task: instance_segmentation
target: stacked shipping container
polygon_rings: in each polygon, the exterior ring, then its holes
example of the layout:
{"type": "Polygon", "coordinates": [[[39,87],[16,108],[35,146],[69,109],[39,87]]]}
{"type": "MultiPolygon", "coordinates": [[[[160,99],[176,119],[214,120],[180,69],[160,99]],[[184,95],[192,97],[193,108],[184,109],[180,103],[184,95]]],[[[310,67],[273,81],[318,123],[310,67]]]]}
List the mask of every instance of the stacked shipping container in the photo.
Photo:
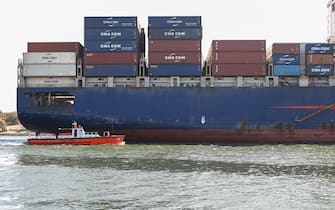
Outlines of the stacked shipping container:
{"type": "Polygon", "coordinates": [[[265,76],[266,72],[266,40],[213,40],[206,61],[207,65],[211,67],[213,76],[265,76]]]}
{"type": "Polygon", "coordinates": [[[33,87],[37,86],[46,87],[74,87],[78,85],[77,81],[82,75],[82,58],[83,48],[81,44],[77,42],[29,42],[27,49],[28,52],[23,54],[23,65],[22,76],[24,79],[26,87],[33,87]]]}
{"type": "Polygon", "coordinates": [[[334,73],[333,48],[333,44],[317,43],[274,43],[272,47],[272,59],[274,74],[276,76],[298,76],[302,75],[313,76],[332,76],[334,73]]]}
{"type": "Polygon", "coordinates": [[[300,57],[301,59],[300,52],[301,54],[300,45],[299,43],[274,43],[272,46],[272,54],[273,70],[273,74],[276,76],[300,76],[300,64],[301,66],[300,57]]]}
{"type": "Polygon", "coordinates": [[[333,49],[333,45],[331,44],[319,43],[309,43],[305,45],[306,61],[306,72],[308,76],[330,76],[334,75],[334,70],[333,49]]]}
{"type": "Polygon", "coordinates": [[[137,17],[85,17],[85,23],[84,27],[85,41],[84,70],[84,75],[90,77],[101,77],[124,76],[138,76],[139,55],[140,49],[139,45],[141,39],[137,17]]]}
{"type": "MultiPolygon", "coordinates": [[[[83,75],[91,79],[103,77],[126,77],[145,76],[145,71],[139,71],[140,57],[145,57],[145,38],[144,29],[139,28],[137,17],[85,17],[85,50],[83,54],[83,46],[77,42],[34,42],[28,43],[28,52],[23,54],[23,68],[21,73],[28,87],[36,85],[61,87],[70,86],[77,86],[83,75]],[[82,70],[82,61],[84,57],[84,74],[82,70]]],[[[166,77],[175,76],[200,76],[202,67],[201,45],[202,35],[201,16],[171,16],[161,17],[148,17],[149,76],[162,76],[166,77]]],[[[206,67],[210,67],[212,75],[219,77],[224,76],[228,77],[245,76],[266,76],[266,40],[213,40],[206,61],[206,67]]],[[[273,66],[273,75],[294,78],[303,75],[314,77],[329,76],[334,76],[333,44],[319,43],[274,43],[270,52],[273,66]]]]}
{"type": "Polygon", "coordinates": [[[149,76],[201,76],[201,64],[202,62],[201,49],[202,29],[200,16],[157,17],[148,17],[148,30],[149,40],[148,46],[149,60],[149,76]]]}

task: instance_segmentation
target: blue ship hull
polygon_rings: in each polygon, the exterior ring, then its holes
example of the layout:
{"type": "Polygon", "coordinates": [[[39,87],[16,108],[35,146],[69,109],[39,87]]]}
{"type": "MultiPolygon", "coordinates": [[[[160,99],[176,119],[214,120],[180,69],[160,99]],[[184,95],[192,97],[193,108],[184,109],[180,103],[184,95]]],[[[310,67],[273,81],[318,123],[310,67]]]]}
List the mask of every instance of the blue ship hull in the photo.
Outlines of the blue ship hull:
{"type": "Polygon", "coordinates": [[[147,143],[232,144],[279,143],[335,143],[335,130],[334,126],[335,114],[335,92],[333,87],[321,87],[243,88],[202,88],[197,88],[17,88],[17,110],[20,121],[27,129],[38,132],[59,132],[59,128],[66,128],[75,120],[84,126],[86,130],[110,130],[116,133],[126,134],[126,143],[147,143]],[[47,93],[63,93],[74,97],[74,103],[58,103],[48,100],[42,100],[40,96],[47,93]]]}

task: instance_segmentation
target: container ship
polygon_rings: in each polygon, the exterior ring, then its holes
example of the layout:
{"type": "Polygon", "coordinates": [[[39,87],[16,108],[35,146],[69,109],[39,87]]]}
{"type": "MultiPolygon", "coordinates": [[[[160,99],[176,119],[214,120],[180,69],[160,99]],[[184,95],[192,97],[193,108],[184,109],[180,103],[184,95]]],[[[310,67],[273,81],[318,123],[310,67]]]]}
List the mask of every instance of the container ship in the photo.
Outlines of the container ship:
{"type": "MultiPolygon", "coordinates": [[[[78,42],[30,42],[18,66],[17,110],[20,121],[27,129],[37,132],[59,132],[59,128],[65,127],[75,120],[89,131],[110,131],[116,134],[126,134],[126,143],[217,144],[292,144],[301,143],[330,144],[335,143],[335,99],[334,46],[330,37],[328,42],[312,43],[274,43],[268,48],[265,40],[212,40],[206,56],[202,56],[202,32],[201,16],[149,16],[147,35],[135,17],[84,17],[84,46],[78,42]]],[[[329,12],[333,14],[335,2],[328,3],[329,12]]]]}

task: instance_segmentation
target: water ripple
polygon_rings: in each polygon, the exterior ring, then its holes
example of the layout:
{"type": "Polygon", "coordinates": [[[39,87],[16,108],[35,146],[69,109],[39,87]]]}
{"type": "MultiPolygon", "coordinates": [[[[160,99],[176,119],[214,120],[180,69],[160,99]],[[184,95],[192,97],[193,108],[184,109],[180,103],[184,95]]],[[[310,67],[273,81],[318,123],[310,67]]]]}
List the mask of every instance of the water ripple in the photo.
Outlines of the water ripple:
{"type": "Polygon", "coordinates": [[[212,161],[208,160],[204,161],[197,160],[163,159],[142,159],[120,158],[114,157],[110,158],[98,157],[55,157],[45,156],[21,155],[18,159],[18,163],[24,165],[42,166],[55,165],[65,167],[76,168],[74,167],[91,169],[106,168],[112,168],[118,170],[130,170],[153,171],[166,171],[175,173],[182,172],[205,172],[212,171],[226,173],[230,174],[253,175],[280,176],[287,175],[295,176],[304,175],[323,177],[330,177],[335,176],[335,165],[287,165],[289,166],[274,164],[274,165],[250,163],[242,163],[219,161],[212,161]]]}
{"type": "Polygon", "coordinates": [[[0,167],[0,209],[26,209],[30,210],[59,209],[232,209],[311,209],[326,209],[333,210],[335,205],[334,197],[335,191],[335,146],[301,145],[292,145],[288,146],[278,145],[239,147],[220,146],[150,145],[102,146],[59,146],[0,145],[0,159],[2,163],[0,167]]]}

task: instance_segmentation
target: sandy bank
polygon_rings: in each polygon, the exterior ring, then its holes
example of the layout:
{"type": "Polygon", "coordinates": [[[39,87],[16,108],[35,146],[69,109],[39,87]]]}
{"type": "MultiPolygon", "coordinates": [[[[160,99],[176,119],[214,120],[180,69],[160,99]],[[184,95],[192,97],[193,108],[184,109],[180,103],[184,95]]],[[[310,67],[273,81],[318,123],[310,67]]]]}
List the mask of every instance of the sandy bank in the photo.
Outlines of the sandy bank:
{"type": "Polygon", "coordinates": [[[7,136],[27,136],[34,135],[34,132],[32,132],[26,129],[20,124],[15,124],[17,125],[8,125],[7,127],[8,131],[4,132],[0,132],[0,135],[7,136]]]}

